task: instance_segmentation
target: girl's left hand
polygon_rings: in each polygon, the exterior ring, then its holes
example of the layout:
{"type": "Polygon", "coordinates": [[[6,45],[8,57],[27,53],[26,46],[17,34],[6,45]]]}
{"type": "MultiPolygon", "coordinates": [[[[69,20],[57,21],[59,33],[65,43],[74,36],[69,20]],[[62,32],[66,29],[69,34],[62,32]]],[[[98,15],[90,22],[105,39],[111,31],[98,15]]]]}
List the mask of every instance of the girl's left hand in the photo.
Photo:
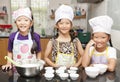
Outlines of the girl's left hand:
{"type": "Polygon", "coordinates": [[[68,68],[73,67],[78,67],[78,66],[77,62],[76,64],[68,66],[70,67],[68,68]]]}

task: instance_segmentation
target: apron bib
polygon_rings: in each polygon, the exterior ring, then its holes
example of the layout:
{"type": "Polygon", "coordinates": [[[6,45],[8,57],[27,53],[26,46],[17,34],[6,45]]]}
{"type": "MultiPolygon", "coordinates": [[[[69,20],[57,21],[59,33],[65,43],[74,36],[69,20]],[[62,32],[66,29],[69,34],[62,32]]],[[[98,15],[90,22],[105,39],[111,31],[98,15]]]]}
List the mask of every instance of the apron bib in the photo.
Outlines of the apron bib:
{"type": "Polygon", "coordinates": [[[13,45],[13,57],[14,61],[15,61],[22,64],[27,63],[31,63],[35,61],[36,57],[36,55],[35,54],[31,54],[31,49],[33,42],[31,38],[31,34],[29,32],[28,37],[28,39],[26,40],[18,40],[17,38],[19,34],[19,32],[17,32],[15,36],[14,42],[13,45]]]}
{"type": "Polygon", "coordinates": [[[73,53],[69,54],[60,53],[59,48],[59,41],[57,47],[58,50],[56,60],[56,64],[62,66],[69,66],[75,64],[76,62],[74,55],[73,48],[73,44],[71,42],[72,46],[72,52],[73,53]]]}
{"type": "Polygon", "coordinates": [[[95,53],[95,49],[92,50],[91,55],[92,59],[91,62],[93,64],[107,64],[108,62],[108,48],[107,48],[105,53],[97,54],[95,53]]]}

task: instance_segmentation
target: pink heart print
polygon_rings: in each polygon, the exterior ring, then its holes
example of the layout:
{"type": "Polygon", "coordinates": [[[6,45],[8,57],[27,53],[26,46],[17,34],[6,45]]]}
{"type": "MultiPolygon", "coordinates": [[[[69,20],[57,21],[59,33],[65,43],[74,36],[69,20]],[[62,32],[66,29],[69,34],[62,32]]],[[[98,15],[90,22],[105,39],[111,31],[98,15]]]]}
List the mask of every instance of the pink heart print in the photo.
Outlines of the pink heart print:
{"type": "Polygon", "coordinates": [[[17,59],[21,59],[21,55],[19,53],[17,56],[17,59]]]}
{"type": "Polygon", "coordinates": [[[22,45],[20,49],[22,50],[20,51],[24,54],[28,52],[29,48],[28,44],[23,44],[25,45],[22,45]]]}

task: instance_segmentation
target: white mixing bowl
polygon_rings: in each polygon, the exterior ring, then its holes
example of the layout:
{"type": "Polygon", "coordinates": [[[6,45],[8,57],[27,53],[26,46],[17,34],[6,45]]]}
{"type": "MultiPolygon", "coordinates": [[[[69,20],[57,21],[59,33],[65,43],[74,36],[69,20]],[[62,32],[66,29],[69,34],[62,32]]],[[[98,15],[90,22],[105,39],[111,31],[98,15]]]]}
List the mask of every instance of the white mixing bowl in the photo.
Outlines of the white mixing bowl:
{"type": "Polygon", "coordinates": [[[86,67],[85,70],[86,73],[89,77],[94,78],[99,75],[99,68],[95,67],[86,67]]]}
{"type": "Polygon", "coordinates": [[[95,64],[92,66],[99,68],[100,70],[100,74],[102,74],[106,72],[108,67],[107,65],[103,64],[95,64]]]}

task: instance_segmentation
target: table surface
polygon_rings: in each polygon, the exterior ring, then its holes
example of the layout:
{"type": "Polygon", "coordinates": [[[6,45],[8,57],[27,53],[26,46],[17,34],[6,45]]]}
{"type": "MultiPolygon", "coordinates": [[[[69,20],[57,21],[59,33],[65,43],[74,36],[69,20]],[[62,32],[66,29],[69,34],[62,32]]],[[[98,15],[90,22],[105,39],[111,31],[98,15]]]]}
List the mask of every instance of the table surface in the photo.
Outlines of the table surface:
{"type": "Polygon", "coordinates": [[[49,80],[49,81],[45,79],[44,75],[43,74],[45,73],[41,73],[37,76],[30,78],[23,77],[21,76],[16,72],[8,71],[9,72],[4,72],[1,70],[1,66],[0,68],[0,82],[120,82],[120,61],[118,58],[117,66],[115,72],[107,72],[102,75],[100,75],[95,78],[89,78],[86,74],[84,70],[85,69],[80,69],[78,72],[80,76],[79,77],[77,80],[72,80],[69,78],[66,80],[62,80],[57,76],[56,76],[51,80],[49,80]]]}

